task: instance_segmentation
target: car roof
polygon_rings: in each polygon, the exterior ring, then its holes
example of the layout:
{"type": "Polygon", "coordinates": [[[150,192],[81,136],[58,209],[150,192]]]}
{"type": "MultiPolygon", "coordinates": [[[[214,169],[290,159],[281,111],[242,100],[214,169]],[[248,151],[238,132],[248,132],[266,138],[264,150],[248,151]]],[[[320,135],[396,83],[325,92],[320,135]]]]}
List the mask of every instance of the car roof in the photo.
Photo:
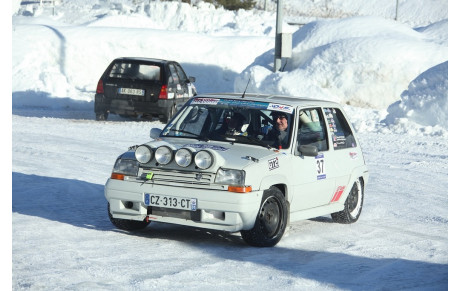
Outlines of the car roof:
{"type": "Polygon", "coordinates": [[[152,62],[159,63],[176,62],[171,60],[158,59],[154,58],[138,57],[119,57],[121,58],[116,58],[115,61],[119,61],[119,60],[123,61],[130,60],[142,62],[152,62]]]}
{"type": "Polygon", "coordinates": [[[248,101],[254,101],[276,103],[293,106],[300,107],[305,106],[338,107],[342,107],[339,103],[311,98],[305,97],[300,97],[280,95],[249,93],[244,94],[244,98],[242,93],[211,93],[209,94],[200,94],[194,97],[216,98],[233,99],[240,99],[248,101]]]}

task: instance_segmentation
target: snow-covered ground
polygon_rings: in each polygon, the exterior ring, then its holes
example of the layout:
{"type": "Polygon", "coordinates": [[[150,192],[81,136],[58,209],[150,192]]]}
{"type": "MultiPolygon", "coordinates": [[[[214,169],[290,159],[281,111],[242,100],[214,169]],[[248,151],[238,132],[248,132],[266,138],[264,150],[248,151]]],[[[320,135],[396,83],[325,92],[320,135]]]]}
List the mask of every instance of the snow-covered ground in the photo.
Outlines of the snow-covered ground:
{"type": "MultiPolygon", "coordinates": [[[[295,290],[373,290],[390,289],[445,290],[448,286],[448,270],[454,266],[448,241],[452,244],[452,221],[448,215],[448,199],[452,207],[453,196],[448,197],[448,165],[452,173],[452,156],[448,151],[448,100],[448,73],[448,29],[447,0],[399,0],[398,21],[394,21],[395,1],[343,0],[325,1],[286,0],[284,32],[293,33],[292,59],[283,61],[284,71],[274,73],[272,69],[275,26],[274,2],[268,1],[267,11],[259,10],[230,12],[195,0],[195,6],[177,2],[142,1],[61,0],[54,10],[29,1],[13,0],[11,29],[12,49],[12,96],[10,109],[12,166],[5,172],[6,184],[11,183],[11,210],[4,219],[12,228],[11,263],[5,281],[14,290],[142,290],[211,289],[236,290],[277,288],[295,290]],[[94,122],[93,99],[98,79],[109,62],[118,56],[139,56],[173,59],[182,63],[188,74],[197,77],[196,87],[200,93],[243,91],[250,77],[248,91],[277,93],[331,100],[343,103],[359,134],[371,175],[360,220],[354,225],[337,225],[325,217],[292,223],[288,233],[274,249],[259,249],[246,246],[238,235],[155,223],[142,231],[130,234],[115,229],[108,220],[103,188],[116,157],[130,146],[147,141],[150,128],[165,126],[158,121],[144,122],[127,120],[111,115],[107,122],[94,122]],[[306,23],[302,26],[287,24],[306,23]]],[[[263,7],[265,0],[258,0],[258,7],[263,7]]],[[[449,276],[449,285],[455,281],[449,276]]]]}

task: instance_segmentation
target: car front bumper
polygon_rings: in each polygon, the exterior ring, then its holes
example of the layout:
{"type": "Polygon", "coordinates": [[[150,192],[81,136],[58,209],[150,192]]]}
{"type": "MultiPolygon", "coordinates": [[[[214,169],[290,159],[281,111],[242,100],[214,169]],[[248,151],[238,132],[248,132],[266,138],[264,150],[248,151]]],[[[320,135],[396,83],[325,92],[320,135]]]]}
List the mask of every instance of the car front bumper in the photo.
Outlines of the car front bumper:
{"type": "Polygon", "coordinates": [[[197,227],[218,230],[233,232],[251,229],[254,225],[255,220],[258,212],[263,194],[263,191],[255,191],[248,193],[235,193],[224,190],[219,190],[203,188],[191,188],[166,185],[159,185],[151,183],[146,183],[108,179],[105,188],[105,196],[110,205],[110,212],[114,218],[142,221],[146,219],[155,221],[197,227]],[[167,208],[162,208],[147,206],[144,201],[144,197],[145,193],[156,194],[185,198],[193,198],[197,199],[197,211],[178,210],[167,208]]]}

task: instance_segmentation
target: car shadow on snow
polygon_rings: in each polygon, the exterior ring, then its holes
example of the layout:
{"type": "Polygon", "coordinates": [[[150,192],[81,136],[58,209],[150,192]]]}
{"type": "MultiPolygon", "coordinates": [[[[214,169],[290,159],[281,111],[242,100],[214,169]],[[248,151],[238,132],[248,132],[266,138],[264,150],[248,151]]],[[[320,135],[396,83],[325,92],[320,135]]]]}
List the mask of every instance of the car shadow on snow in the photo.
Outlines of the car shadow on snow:
{"type": "Polygon", "coordinates": [[[47,92],[35,91],[28,91],[12,92],[12,114],[25,117],[39,117],[71,119],[80,119],[95,120],[94,107],[94,102],[81,101],[66,97],[54,97],[47,92]]]}
{"type": "MultiPolygon", "coordinates": [[[[286,280],[286,287],[298,287],[298,283],[286,277],[293,277],[316,281],[332,289],[339,288],[350,290],[398,290],[402,289],[447,290],[448,276],[448,265],[397,258],[374,258],[347,254],[291,248],[282,245],[289,245],[289,236],[285,237],[278,245],[272,248],[257,248],[246,245],[239,234],[152,222],[146,229],[134,232],[127,232],[116,229],[110,222],[107,215],[107,203],[103,194],[104,186],[79,180],[31,175],[12,172],[12,212],[30,216],[34,216],[83,228],[104,231],[114,231],[121,235],[142,237],[146,239],[182,242],[194,248],[203,250],[206,254],[228,261],[230,265],[241,262],[246,275],[252,276],[250,269],[254,268],[254,277],[260,276],[260,267],[267,270],[267,280],[286,280]]],[[[318,222],[330,222],[321,218],[318,222]]]]}
{"type": "Polygon", "coordinates": [[[246,276],[260,277],[260,268],[267,270],[267,280],[280,281],[285,281],[287,290],[291,287],[297,289],[303,281],[296,281],[291,277],[315,281],[322,285],[317,287],[317,283],[311,282],[310,285],[322,289],[369,290],[447,290],[448,284],[448,265],[397,258],[368,257],[343,253],[323,251],[314,251],[284,247],[282,243],[272,248],[250,248],[246,247],[206,248],[206,252],[227,261],[239,261],[245,266],[249,263],[254,265],[254,274],[251,274],[251,267],[245,267],[246,276]]]}
{"type": "Polygon", "coordinates": [[[104,185],[96,184],[77,180],[34,175],[30,175],[14,172],[12,174],[12,212],[30,216],[34,216],[57,222],[67,223],[74,226],[99,230],[109,230],[113,228],[107,216],[107,203],[104,197],[104,185]]]}

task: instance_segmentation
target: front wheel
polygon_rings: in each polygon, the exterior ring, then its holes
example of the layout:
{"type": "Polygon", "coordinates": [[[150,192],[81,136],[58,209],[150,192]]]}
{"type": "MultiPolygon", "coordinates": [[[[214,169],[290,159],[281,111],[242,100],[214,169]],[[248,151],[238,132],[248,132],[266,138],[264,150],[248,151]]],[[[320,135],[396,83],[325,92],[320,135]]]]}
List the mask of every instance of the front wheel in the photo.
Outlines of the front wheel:
{"type": "Polygon", "coordinates": [[[360,216],[363,204],[364,196],[363,186],[361,180],[358,178],[354,183],[352,188],[345,202],[344,210],[339,212],[333,213],[331,215],[333,221],[340,223],[346,224],[350,224],[356,222],[360,216]]]}
{"type": "Polygon", "coordinates": [[[109,218],[112,224],[118,228],[124,230],[132,231],[133,230],[138,230],[142,229],[146,227],[150,224],[150,221],[145,221],[147,220],[141,221],[131,220],[114,218],[111,213],[110,210],[110,205],[108,202],[108,212],[109,218]]]}
{"type": "Polygon", "coordinates": [[[253,228],[249,230],[241,230],[241,236],[245,242],[250,245],[260,247],[271,247],[276,245],[281,239],[287,226],[288,216],[289,215],[286,201],[284,196],[280,190],[274,186],[269,189],[264,191],[264,193],[259,211],[253,228]]]}

